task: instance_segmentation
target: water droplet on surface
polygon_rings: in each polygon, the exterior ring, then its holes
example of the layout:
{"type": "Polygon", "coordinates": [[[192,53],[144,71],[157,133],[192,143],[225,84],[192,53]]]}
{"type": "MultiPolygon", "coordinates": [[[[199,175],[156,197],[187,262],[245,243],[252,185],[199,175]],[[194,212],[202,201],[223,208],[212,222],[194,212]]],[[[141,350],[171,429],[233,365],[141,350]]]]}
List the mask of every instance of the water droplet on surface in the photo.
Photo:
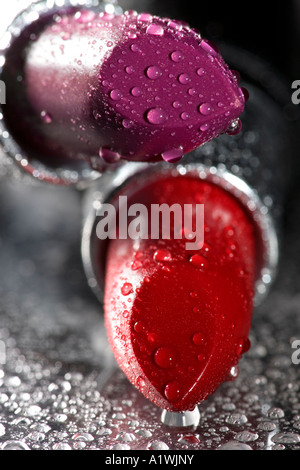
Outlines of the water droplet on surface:
{"type": "Polygon", "coordinates": [[[149,449],[152,450],[168,450],[169,448],[169,447],[165,442],[161,441],[154,441],[150,444],[149,449]]]}
{"type": "Polygon", "coordinates": [[[158,125],[165,123],[168,118],[168,115],[164,109],[157,107],[158,108],[153,108],[149,109],[146,113],[146,119],[149,123],[153,124],[158,125]]]}
{"type": "Polygon", "coordinates": [[[132,262],[131,267],[132,270],[135,271],[139,269],[143,266],[142,262],[140,260],[136,260],[132,262]]]}
{"type": "Polygon", "coordinates": [[[124,283],[122,287],[121,286],[121,291],[122,295],[126,296],[130,294],[131,292],[132,294],[133,288],[133,287],[131,283],[124,283]]]}
{"type": "Polygon", "coordinates": [[[190,76],[186,73],[183,73],[179,75],[178,78],[179,83],[184,84],[188,84],[191,80],[190,76]]]}
{"type": "Polygon", "coordinates": [[[198,68],[196,71],[197,75],[201,77],[205,74],[205,72],[204,68],[200,67],[202,68],[198,68]]]}
{"type": "Polygon", "coordinates": [[[173,402],[177,401],[180,398],[181,394],[181,390],[179,385],[178,382],[174,381],[167,384],[164,389],[164,394],[168,401],[173,402]]]}
{"type": "Polygon", "coordinates": [[[162,75],[162,71],[160,67],[155,65],[154,66],[150,66],[146,69],[145,73],[148,78],[152,80],[155,80],[161,77],[162,75]]]}
{"type": "Polygon", "coordinates": [[[183,60],[184,60],[184,54],[183,56],[182,52],[178,51],[175,51],[171,53],[170,57],[172,61],[177,63],[183,60]]]}
{"type": "Polygon", "coordinates": [[[99,156],[107,163],[115,163],[121,160],[121,155],[117,152],[113,151],[110,149],[106,147],[101,147],[100,151],[99,152],[99,156]]]}
{"type": "Polygon", "coordinates": [[[208,266],[208,260],[204,257],[198,254],[191,256],[189,259],[190,264],[196,268],[203,269],[208,266]]]}
{"type": "Polygon", "coordinates": [[[115,101],[119,101],[122,97],[122,94],[120,90],[118,89],[114,89],[110,91],[109,95],[111,99],[115,101]]]}
{"type": "Polygon", "coordinates": [[[282,432],[276,434],[271,438],[272,442],[276,443],[277,444],[295,444],[300,442],[300,435],[292,432],[282,432]]]}
{"type": "Polygon", "coordinates": [[[168,250],[164,249],[159,249],[157,250],[156,250],[153,256],[154,261],[163,262],[167,262],[172,260],[172,256],[170,252],[168,250]]]}
{"type": "Polygon", "coordinates": [[[126,66],[125,68],[125,72],[129,75],[133,74],[134,72],[134,68],[131,66],[126,66]]]}
{"type": "Polygon", "coordinates": [[[161,368],[166,369],[172,368],[175,364],[175,353],[173,349],[169,347],[161,347],[156,350],[156,351],[154,355],[154,360],[156,364],[157,365],[161,368]]]}
{"type": "Polygon", "coordinates": [[[137,97],[141,95],[142,93],[142,92],[141,88],[137,87],[133,87],[130,91],[131,95],[135,97],[137,97]]]}
{"type": "Polygon", "coordinates": [[[202,346],[205,342],[205,337],[202,332],[198,332],[194,334],[192,338],[193,343],[198,346],[202,346]]]}
{"type": "Polygon", "coordinates": [[[183,156],[183,149],[181,148],[176,148],[178,149],[173,149],[163,152],[162,155],[163,160],[170,163],[175,163],[179,161],[183,156]]]}
{"type": "Polygon", "coordinates": [[[209,125],[210,124],[206,123],[202,125],[201,125],[199,130],[202,132],[204,132],[208,130],[209,129],[209,125]]]}
{"type": "Polygon", "coordinates": [[[189,119],[190,119],[190,117],[189,113],[185,112],[183,112],[180,114],[180,118],[185,121],[189,119]]]}
{"type": "Polygon", "coordinates": [[[218,49],[215,43],[212,42],[207,40],[202,40],[200,44],[200,45],[205,51],[211,55],[216,56],[218,53],[218,49]]]}
{"type": "Polygon", "coordinates": [[[145,22],[150,22],[152,19],[153,18],[151,14],[147,13],[142,13],[138,16],[138,20],[145,22]]]}
{"type": "Polygon", "coordinates": [[[229,424],[240,426],[247,423],[248,421],[248,419],[246,415],[241,413],[233,413],[226,417],[226,423],[229,424]]]}
{"type": "Polygon", "coordinates": [[[151,24],[147,27],[146,32],[147,34],[157,36],[163,36],[164,34],[164,29],[161,25],[153,24],[155,23],[151,24]]]}
{"type": "Polygon", "coordinates": [[[235,119],[230,125],[226,131],[227,134],[230,135],[236,135],[241,132],[242,127],[242,123],[240,119],[235,119]]]}
{"type": "Polygon", "coordinates": [[[4,442],[0,447],[1,450],[11,450],[9,451],[16,450],[30,450],[30,449],[26,443],[22,441],[14,440],[8,440],[4,442]]]}
{"type": "Polygon", "coordinates": [[[211,114],[212,112],[212,105],[208,103],[204,103],[199,106],[199,111],[202,115],[206,116],[211,114]]]}

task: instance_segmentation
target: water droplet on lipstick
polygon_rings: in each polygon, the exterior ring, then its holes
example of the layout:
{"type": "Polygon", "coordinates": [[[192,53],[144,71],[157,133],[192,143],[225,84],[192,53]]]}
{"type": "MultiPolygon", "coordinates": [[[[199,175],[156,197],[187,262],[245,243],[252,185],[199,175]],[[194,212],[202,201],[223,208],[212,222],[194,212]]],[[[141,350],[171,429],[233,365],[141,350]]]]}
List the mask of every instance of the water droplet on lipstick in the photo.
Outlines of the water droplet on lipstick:
{"type": "Polygon", "coordinates": [[[162,72],[161,67],[153,65],[155,66],[150,66],[146,69],[145,73],[148,78],[154,80],[155,80],[161,77],[162,76],[162,72]]]}
{"type": "Polygon", "coordinates": [[[120,90],[118,89],[114,89],[110,91],[109,95],[112,100],[117,101],[121,99],[122,98],[122,94],[120,90]]]}
{"type": "Polygon", "coordinates": [[[145,22],[150,22],[152,19],[153,18],[151,14],[147,13],[142,13],[138,16],[138,20],[145,22]]]}
{"type": "Polygon", "coordinates": [[[174,402],[178,400],[181,396],[181,389],[179,384],[175,381],[171,382],[170,382],[165,386],[164,390],[164,394],[168,401],[170,402],[174,402]]]}
{"type": "Polygon", "coordinates": [[[179,161],[180,161],[183,156],[183,149],[181,148],[176,148],[169,150],[162,153],[162,156],[163,160],[169,163],[175,163],[179,161]]]}
{"type": "Polygon", "coordinates": [[[237,120],[234,120],[226,131],[227,134],[230,135],[236,135],[241,132],[242,127],[242,123],[240,119],[235,119],[237,120]]]}
{"type": "Polygon", "coordinates": [[[196,71],[197,75],[201,77],[205,74],[205,72],[204,68],[200,67],[202,68],[198,68],[196,71]]]}
{"type": "Polygon", "coordinates": [[[141,95],[142,93],[142,92],[141,88],[137,87],[133,87],[130,91],[131,95],[135,97],[137,97],[141,95]]]}
{"type": "Polygon", "coordinates": [[[184,84],[186,84],[190,82],[191,81],[190,77],[187,73],[183,73],[179,75],[178,78],[179,83],[184,84]]]}
{"type": "Polygon", "coordinates": [[[107,163],[115,163],[121,160],[121,155],[117,152],[113,151],[110,149],[106,147],[101,147],[99,152],[99,156],[107,163]]]}
{"type": "Polygon", "coordinates": [[[195,345],[199,346],[203,345],[205,341],[205,337],[204,336],[201,332],[198,332],[193,335],[192,340],[195,345]]]}
{"type": "Polygon", "coordinates": [[[212,112],[212,108],[211,104],[207,103],[204,103],[199,106],[199,111],[202,115],[206,116],[211,114],[212,112]]]}
{"type": "Polygon", "coordinates": [[[165,110],[161,108],[157,107],[158,108],[153,108],[149,109],[146,113],[146,119],[149,123],[159,125],[159,124],[163,124],[168,118],[168,116],[165,110]]]}
{"type": "Polygon", "coordinates": [[[215,43],[211,42],[213,41],[206,40],[202,40],[200,44],[201,48],[211,55],[216,56],[219,52],[218,48],[215,43]]]}
{"type": "Polygon", "coordinates": [[[175,364],[175,354],[172,348],[168,347],[161,347],[156,350],[156,351],[154,355],[154,361],[160,368],[167,369],[172,368],[175,364]]]}
{"type": "Polygon", "coordinates": [[[183,60],[184,58],[184,54],[183,56],[182,52],[178,51],[175,51],[171,53],[170,57],[173,62],[177,63],[183,60]]]}
{"type": "Polygon", "coordinates": [[[201,269],[205,268],[208,264],[208,260],[204,257],[198,254],[191,256],[189,260],[190,264],[196,268],[200,268],[201,269]]]}
{"type": "Polygon", "coordinates": [[[121,286],[121,291],[122,295],[126,296],[130,294],[131,292],[132,294],[133,287],[131,283],[124,283],[122,287],[121,286]]]}
{"type": "Polygon", "coordinates": [[[170,261],[172,260],[172,256],[170,252],[168,250],[164,249],[159,249],[157,250],[156,250],[153,256],[154,261],[163,262],[170,261]]]}
{"type": "Polygon", "coordinates": [[[147,34],[157,36],[163,36],[164,34],[164,29],[161,25],[155,24],[151,24],[147,27],[146,32],[147,34]]]}

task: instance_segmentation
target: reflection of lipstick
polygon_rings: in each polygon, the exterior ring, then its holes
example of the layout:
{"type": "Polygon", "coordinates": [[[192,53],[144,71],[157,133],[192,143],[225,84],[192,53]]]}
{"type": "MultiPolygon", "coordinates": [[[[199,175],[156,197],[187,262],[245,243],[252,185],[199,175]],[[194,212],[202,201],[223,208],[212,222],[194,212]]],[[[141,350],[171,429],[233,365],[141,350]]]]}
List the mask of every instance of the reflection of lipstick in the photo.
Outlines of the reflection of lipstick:
{"type": "MultiPolygon", "coordinates": [[[[10,105],[4,108],[4,123],[15,142],[25,154],[22,159],[22,166],[33,174],[36,161],[53,168],[77,169],[92,162],[92,166],[100,172],[105,169],[107,163],[115,163],[122,159],[138,161],[177,161],[186,153],[224,132],[237,132],[239,128],[239,117],[244,108],[244,91],[239,87],[235,73],[231,72],[214,45],[201,38],[199,33],[177,21],[159,18],[146,13],[127,12],[123,14],[111,14],[69,7],[54,10],[42,14],[29,24],[25,21],[19,37],[12,36],[9,46],[4,50],[5,62],[2,73],[7,86],[7,101],[10,105]],[[22,115],[22,119],[16,121],[16,115],[22,115]]],[[[45,176],[41,170],[38,177],[45,176]]]]}

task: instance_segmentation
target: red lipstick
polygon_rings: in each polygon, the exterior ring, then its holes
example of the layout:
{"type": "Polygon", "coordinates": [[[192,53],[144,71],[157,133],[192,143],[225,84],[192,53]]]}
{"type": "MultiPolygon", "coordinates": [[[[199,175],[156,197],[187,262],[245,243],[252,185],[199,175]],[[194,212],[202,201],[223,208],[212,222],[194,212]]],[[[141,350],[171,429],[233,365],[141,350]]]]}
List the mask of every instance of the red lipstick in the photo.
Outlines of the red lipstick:
{"type": "Polygon", "coordinates": [[[181,411],[190,410],[213,393],[220,384],[230,376],[230,372],[237,364],[241,356],[250,347],[248,338],[252,315],[254,288],[257,266],[255,260],[259,259],[257,237],[253,223],[247,213],[235,198],[219,187],[191,175],[155,179],[153,183],[146,184],[140,192],[135,192],[129,199],[129,204],[143,203],[150,209],[150,204],[179,204],[183,209],[185,204],[198,203],[204,204],[205,234],[202,249],[186,250],[186,240],[169,239],[148,240],[111,240],[108,247],[104,303],[105,319],[109,340],[119,365],[132,383],[156,405],[170,411],[181,411]]]}

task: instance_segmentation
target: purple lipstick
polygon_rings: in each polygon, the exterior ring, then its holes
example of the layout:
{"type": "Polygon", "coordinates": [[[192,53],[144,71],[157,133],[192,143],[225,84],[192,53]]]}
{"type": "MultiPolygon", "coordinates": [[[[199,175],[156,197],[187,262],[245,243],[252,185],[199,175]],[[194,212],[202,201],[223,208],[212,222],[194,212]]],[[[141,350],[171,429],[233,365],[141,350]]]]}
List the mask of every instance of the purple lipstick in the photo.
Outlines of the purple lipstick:
{"type": "Polygon", "coordinates": [[[229,69],[215,46],[201,37],[199,33],[180,22],[133,11],[118,15],[75,9],[58,16],[40,17],[25,34],[28,43],[24,49],[24,41],[17,40],[7,61],[5,75],[9,81],[9,108],[6,112],[8,126],[29,155],[37,155],[54,166],[70,160],[89,161],[100,171],[109,163],[115,163],[123,159],[133,161],[158,161],[177,162],[186,153],[223,133],[237,133],[240,129],[239,117],[244,110],[245,98],[243,89],[239,87],[237,75],[229,69]],[[15,115],[21,112],[23,118],[16,123],[15,115]],[[20,43],[23,47],[22,58],[18,58],[20,43]]]}

